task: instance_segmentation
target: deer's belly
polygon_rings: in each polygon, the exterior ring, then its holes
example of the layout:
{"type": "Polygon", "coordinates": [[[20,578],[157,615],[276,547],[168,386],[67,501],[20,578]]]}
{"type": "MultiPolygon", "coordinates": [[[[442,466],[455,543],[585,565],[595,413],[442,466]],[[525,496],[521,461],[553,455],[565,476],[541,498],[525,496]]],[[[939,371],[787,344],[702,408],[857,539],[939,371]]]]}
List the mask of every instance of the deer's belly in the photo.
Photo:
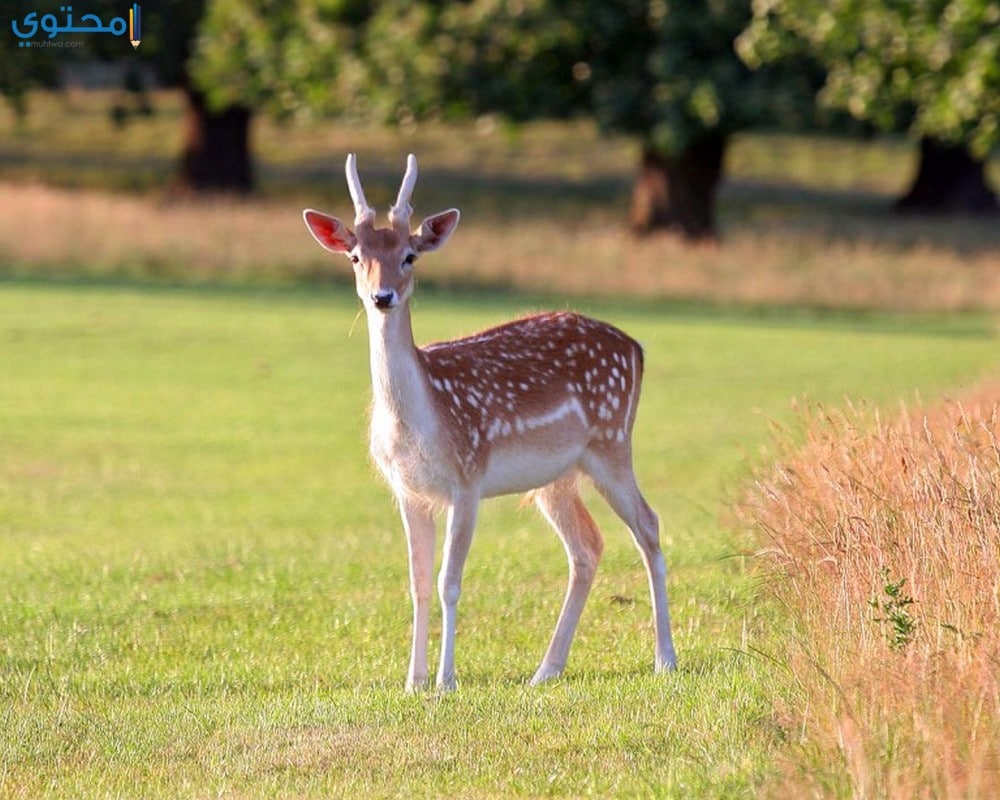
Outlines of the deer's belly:
{"type": "Polygon", "coordinates": [[[482,496],[487,497],[524,492],[547,485],[563,475],[577,464],[585,447],[582,442],[560,447],[535,448],[526,446],[493,449],[480,482],[482,496]]]}

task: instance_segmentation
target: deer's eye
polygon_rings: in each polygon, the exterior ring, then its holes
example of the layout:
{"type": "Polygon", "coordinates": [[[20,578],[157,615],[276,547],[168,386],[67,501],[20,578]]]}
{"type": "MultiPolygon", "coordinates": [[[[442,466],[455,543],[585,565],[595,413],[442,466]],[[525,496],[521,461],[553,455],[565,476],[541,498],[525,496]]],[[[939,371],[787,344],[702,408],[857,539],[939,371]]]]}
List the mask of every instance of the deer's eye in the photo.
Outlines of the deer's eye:
{"type": "Polygon", "coordinates": [[[416,259],[416,254],[410,252],[404,259],[403,263],[407,266],[412,266],[416,259]]]}
{"type": "Polygon", "coordinates": [[[356,254],[351,253],[350,258],[351,262],[356,265],[360,263],[360,257],[356,254]]]}

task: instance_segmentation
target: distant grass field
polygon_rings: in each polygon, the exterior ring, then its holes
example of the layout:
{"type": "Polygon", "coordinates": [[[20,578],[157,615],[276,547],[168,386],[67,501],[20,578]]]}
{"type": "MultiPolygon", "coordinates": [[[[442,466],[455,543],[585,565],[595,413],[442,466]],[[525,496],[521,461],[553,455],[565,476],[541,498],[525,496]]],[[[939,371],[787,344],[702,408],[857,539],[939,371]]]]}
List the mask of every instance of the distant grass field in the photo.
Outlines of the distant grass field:
{"type": "MultiPolygon", "coordinates": [[[[367,343],[350,289],[172,288],[123,283],[47,283],[35,280],[0,282],[0,795],[12,798],[59,797],[609,796],[748,797],[775,771],[775,750],[786,735],[775,701],[790,696],[782,663],[784,618],[757,585],[749,543],[726,509],[768,439],[769,422],[789,420],[793,396],[837,403],[846,395],[887,403],[971,385],[998,366],[994,324],[989,318],[727,312],[645,301],[572,304],[630,330],[646,346],[648,366],[636,437],[638,478],[661,517],[681,670],[655,678],[645,579],[628,537],[602,505],[594,505],[608,545],[564,680],[535,690],[526,686],[559,613],[566,572],[561,546],[534,512],[509,499],[486,504],[469,561],[458,634],[459,693],[403,697],[409,618],[405,550],[398,520],[365,455],[367,343]]],[[[566,306],[566,300],[422,290],[414,301],[418,339],[451,337],[541,306],[566,306]]]]}
{"type": "MultiPolygon", "coordinates": [[[[179,94],[164,91],[153,96],[154,116],[137,118],[121,129],[112,126],[109,110],[115,96],[104,93],[33,94],[30,115],[21,123],[0,105],[0,275],[125,276],[193,282],[322,282],[347,273],[304,236],[299,211],[307,205],[348,216],[351,212],[343,175],[344,154],[356,150],[369,200],[383,212],[395,195],[407,151],[417,153],[422,171],[414,198],[417,217],[456,205],[462,210],[462,227],[427,276],[442,285],[551,293],[560,296],[636,296],[735,305],[914,310],[1000,309],[1000,226],[992,219],[904,218],[891,214],[892,202],[912,177],[916,148],[902,139],[851,140],[828,137],[753,132],[733,137],[718,205],[721,242],[693,248],[663,236],[637,241],[624,230],[629,190],[638,159],[635,140],[602,136],[587,123],[538,123],[510,129],[499,124],[424,125],[414,129],[359,127],[325,119],[281,125],[262,117],[254,122],[253,136],[261,189],[251,200],[222,202],[176,198],[167,189],[183,132],[179,94]]],[[[990,166],[995,186],[1000,184],[1000,158],[990,166]]]]}

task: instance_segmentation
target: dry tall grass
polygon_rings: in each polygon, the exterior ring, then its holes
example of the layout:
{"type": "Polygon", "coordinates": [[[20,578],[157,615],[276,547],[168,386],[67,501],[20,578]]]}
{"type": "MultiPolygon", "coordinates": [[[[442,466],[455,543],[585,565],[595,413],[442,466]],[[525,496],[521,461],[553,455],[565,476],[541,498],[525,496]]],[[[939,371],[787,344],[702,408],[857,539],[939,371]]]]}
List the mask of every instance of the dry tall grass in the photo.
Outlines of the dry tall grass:
{"type": "MultiPolygon", "coordinates": [[[[636,241],[626,233],[617,207],[594,209],[577,204],[577,215],[517,213],[508,207],[501,213],[466,205],[465,189],[434,186],[434,163],[426,165],[432,197],[420,200],[419,215],[457,204],[467,211],[455,240],[420,269],[424,279],[450,285],[503,286],[564,296],[607,294],[746,304],[908,310],[1000,309],[1000,254],[990,246],[990,235],[981,221],[939,222],[938,238],[921,239],[906,220],[864,222],[853,218],[828,221],[831,228],[808,221],[754,219],[729,224],[721,244],[691,248],[665,236],[636,241]],[[956,246],[957,239],[969,243],[966,250],[956,246]]],[[[0,184],[0,274],[126,275],[198,281],[264,279],[301,281],[327,277],[350,278],[347,265],[316,248],[301,222],[300,209],[308,203],[342,215],[350,213],[345,189],[332,205],[305,192],[304,199],[173,201],[149,194],[136,196],[89,189],[71,190],[35,184],[0,184]]]]}
{"type": "MultiPolygon", "coordinates": [[[[419,270],[424,278],[452,285],[503,286],[562,295],[609,294],[741,304],[929,310],[1000,309],[1000,228],[993,219],[905,219],[890,213],[891,203],[912,178],[917,150],[898,139],[857,140],[754,132],[732,138],[718,204],[722,241],[716,246],[686,246],[665,236],[636,241],[624,231],[630,186],[639,152],[632,137],[603,137],[593,124],[541,122],[510,128],[489,117],[470,123],[359,127],[331,120],[299,120],[293,125],[257,118],[252,129],[261,190],[251,201],[170,201],[167,188],[181,143],[183,100],[179,91],[160,91],[150,97],[156,114],[133,118],[125,128],[111,125],[109,109],[124,100],[118,92],[33,92],[30,115],[20,120],[0,104],[0,274],[134,275],[182,280],[313,280],[321,276],[350,277],[346,265],[325,256],[305,232],[298,215],[304,204],[350,215],[342,165],[345,152],[358,151],[369,201],[385,210],[396,193],[405,153],[416,152],[422,169],[415,204],[419,215],[458,205],[464,214],[456,240],[419,270]]],[[[1000,182],[1000,159],[988,165],[993,182],[1000,182]]]]}
{"type": "Polygon", "coordinates": [[[917,416],[906,412],[892,422],[869,410],[853,408],[841,413],[815,410],[806,414],[807,442],[802,450],[789,448],[778,466],[759,485],[747,512],[770,544],[767,554],[775,571],[774,590],[797,622],[786,664],[798,686],[794,707],[783,709],[781,717],[793,751],[781,784],[771,788],[777,796],[930,797],[1000,797],[1000,401],[1000,386],[962,403],[952,403],[917,416]]]}

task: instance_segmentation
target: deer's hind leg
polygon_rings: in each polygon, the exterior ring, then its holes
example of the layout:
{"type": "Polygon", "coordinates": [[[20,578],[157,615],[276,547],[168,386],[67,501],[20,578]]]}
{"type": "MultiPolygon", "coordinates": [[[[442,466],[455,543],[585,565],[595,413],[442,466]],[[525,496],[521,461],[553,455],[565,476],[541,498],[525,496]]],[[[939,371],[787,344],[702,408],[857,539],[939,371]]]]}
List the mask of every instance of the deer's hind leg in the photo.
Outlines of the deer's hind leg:
{"type": "Polygon", "coordinates": [[[672,637],[666,587],[666,567],[660,544],[658,516],[649,505],[638,487],[633,468],[630,447],[603,450],[589,451],[581,463],[582,468],[593,480],[596,487],[615,512],[627,525],[640,552],[647,574],[653,609],[653,619],[656,639],[655,654],[655,668],[657,672],[675,670],[676,658],[672,637]]]}
{"type": "Polygon", "coordinates": [[[533,497],[537,506],[563,542],[569,563],[569,578],[567,591],[554,633],[543,660],[530,683],[537,684],[560,675],[565,667],[576,628],[587,599],[603,549],[603,538],[596,524],[584,505],[576,481],[576,474],[572,473],[534,492],[533,497]]]}

